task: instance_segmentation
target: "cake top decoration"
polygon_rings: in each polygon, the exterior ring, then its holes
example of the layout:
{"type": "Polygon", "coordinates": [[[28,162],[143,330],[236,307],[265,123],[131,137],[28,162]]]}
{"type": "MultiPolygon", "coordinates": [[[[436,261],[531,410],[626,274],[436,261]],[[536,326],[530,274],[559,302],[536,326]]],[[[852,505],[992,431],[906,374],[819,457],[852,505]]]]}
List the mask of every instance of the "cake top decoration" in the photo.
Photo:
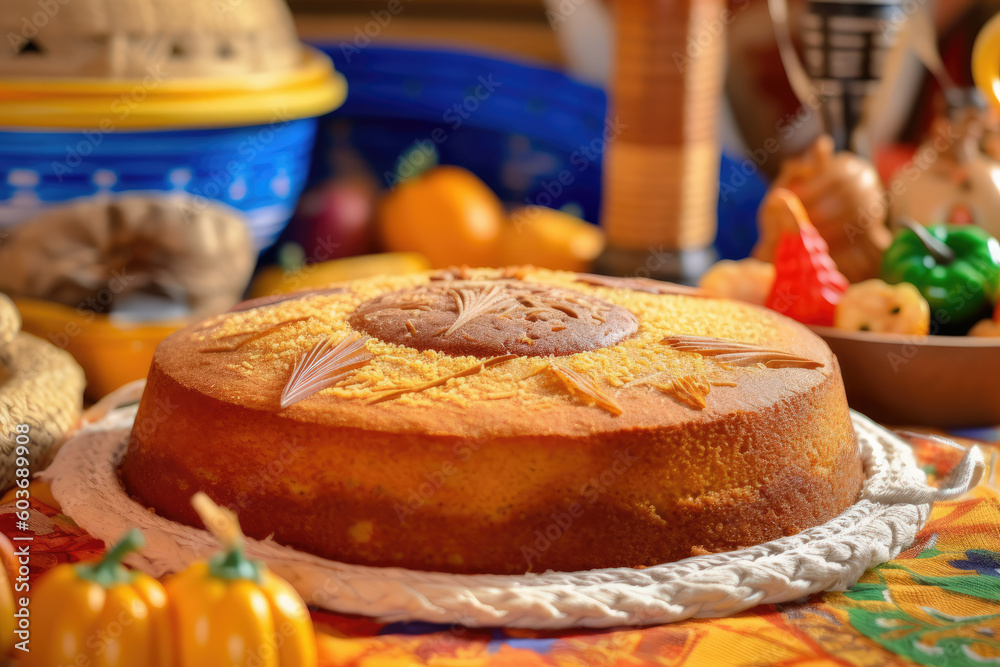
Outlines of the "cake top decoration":
{"type": "Polygon", "coordinates": [[[597,297],[567,288],[510,280],[448,280],[433,282],[381,295],[361,304],[348,320],[352,327],[380,340],[421,350],[434,350],[455,356],[490,357],[507,354],[536,357],[569,355],[613,345],[633,335],[638,330],[638,320],[630,311],[597,297]]]}
{"type": "Polygon", "coordinates": [[[307,397],[333,385],[352,371],[364,367],[374,356],[364,347],[369,337],[363,337],[355,333],[335,345],[329,337],[323,340],[297,362],[292,374],[281,395],[281,407],[285,408],[307,397]]]}

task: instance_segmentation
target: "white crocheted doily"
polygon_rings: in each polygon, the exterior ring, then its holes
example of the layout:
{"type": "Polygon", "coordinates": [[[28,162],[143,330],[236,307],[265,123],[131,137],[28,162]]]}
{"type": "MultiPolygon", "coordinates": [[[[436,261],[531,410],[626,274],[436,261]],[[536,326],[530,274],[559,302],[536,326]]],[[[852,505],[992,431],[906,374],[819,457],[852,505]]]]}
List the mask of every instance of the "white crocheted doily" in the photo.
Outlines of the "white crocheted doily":
{"type": "MultiPolygon", "coordinates": [[[[911,542],[930,514],[931,502],[959,497],[978,482],[985,468],[979,450],[972,447],[939,488],[930,488],[907,443],[859,414],[852,415],[868,476],[860,500],[834,520],[799,534],[734,552],[705,555],[644,569],[616,568],[578,572],[550,572],[520,575],[461,575],[353,565],[330,561],[266,540],[247,540],[247,552],[290,582],[310,605],[332,611],[373,616],[383,621],[416,620],[472,626],[505,626],[541,629],[656,624],[690,618],[731,615],[759,604],[790,601],[823,590],[844,590],[855,584],[865,570],[895,557],[911,542]]],[[[175,571],[216,551],[217,543],[209,533],[158,517],[128,497],[115,472],[125,452],[135,407],[115,410],[84,428],[63,446],[54,464],[42,475],[66,514],[93,536],[110,543],[129,528],[141,528],[148,545],[127,562],[156,577],[175,571]]]]}

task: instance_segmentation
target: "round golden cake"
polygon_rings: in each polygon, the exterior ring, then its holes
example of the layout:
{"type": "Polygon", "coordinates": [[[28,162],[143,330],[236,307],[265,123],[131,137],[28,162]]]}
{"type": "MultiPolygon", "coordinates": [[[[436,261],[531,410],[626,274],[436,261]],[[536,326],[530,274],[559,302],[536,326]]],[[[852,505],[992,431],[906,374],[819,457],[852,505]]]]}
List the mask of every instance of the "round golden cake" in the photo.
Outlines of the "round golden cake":
{"type": "Polygon", "coordinates": [[[502,270],[463,270],[358,280],[316,291],[259,299],[169,336],[156,352],[120,473],[131,495],[164,517],[198,526],[189,498],[199,489],[237,513],[246,533],[331,559],[350,563],[465,573],[510,573],[652,565],[710,552],[732,550],[799,532],[832,519],[857,500],[864,476],[837,361],[822,339],[788,318],[747,304],[698,296],[670,284],[521,268],[502,270]]]}

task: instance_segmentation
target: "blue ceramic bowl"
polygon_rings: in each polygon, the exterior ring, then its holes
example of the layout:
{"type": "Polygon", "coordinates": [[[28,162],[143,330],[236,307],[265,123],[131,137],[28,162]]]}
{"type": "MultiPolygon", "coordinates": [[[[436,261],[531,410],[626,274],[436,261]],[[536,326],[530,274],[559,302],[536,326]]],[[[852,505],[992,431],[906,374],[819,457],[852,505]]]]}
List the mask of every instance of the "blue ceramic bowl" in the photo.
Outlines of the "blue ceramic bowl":
{"type": "Polygon", "coordinates": [[[47,206],[97,194],[130,191],[182,191],[232,206],[246,214],[258,251],[270,246],[287,224],[306,183],[318,119],[303,118],[262,125],[208,129],[117,131],[0,129],[0,227],[21,222],[47,206]]]}

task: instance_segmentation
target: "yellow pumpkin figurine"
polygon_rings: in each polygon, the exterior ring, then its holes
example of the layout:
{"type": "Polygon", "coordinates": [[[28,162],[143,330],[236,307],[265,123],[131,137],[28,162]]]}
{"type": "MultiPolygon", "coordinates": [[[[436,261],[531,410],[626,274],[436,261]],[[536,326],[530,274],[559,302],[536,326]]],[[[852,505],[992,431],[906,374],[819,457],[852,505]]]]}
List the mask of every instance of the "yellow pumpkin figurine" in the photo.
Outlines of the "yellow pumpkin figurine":
{"type": "Polygon", "coordinates": [[[166,612],[167,602],[163,587],[154,579],[140,572],[126,568],[120,563],[123,557],[145,544],[140,531],[131,530],[97,562],[59,565],[45,573],[34,586],[30,602],[32,625],[28,652],[18,654],[22,667],[51,667],[86,664],[106,667],[143,665],[150,667],[174,667],[166,612]]]}
{"type": "Polygon", "coordinates": [[[248,559],[244,554],[243,536],[234,513],[218,506],[202,492],[192,497],[192,503],[205,525],[222,543],[223,551],[208,561],[198,562],[166,582],[170,618],[174,633],[178,667],[315,667],[317,663],[316,640],[308,610],[298,593],[286,582],[269,571],[263,563],[248,559]]]}
{"type": "Polygon", "coordinates": [[[839,329],[885,333],[924,335],[928,334],[930,322],[930,307],[920,292],[913,284],[903,283],[891,285],[879,279],[870,279],[850,286],[837,306],[835,316],[835,327],[839,329]]]}

